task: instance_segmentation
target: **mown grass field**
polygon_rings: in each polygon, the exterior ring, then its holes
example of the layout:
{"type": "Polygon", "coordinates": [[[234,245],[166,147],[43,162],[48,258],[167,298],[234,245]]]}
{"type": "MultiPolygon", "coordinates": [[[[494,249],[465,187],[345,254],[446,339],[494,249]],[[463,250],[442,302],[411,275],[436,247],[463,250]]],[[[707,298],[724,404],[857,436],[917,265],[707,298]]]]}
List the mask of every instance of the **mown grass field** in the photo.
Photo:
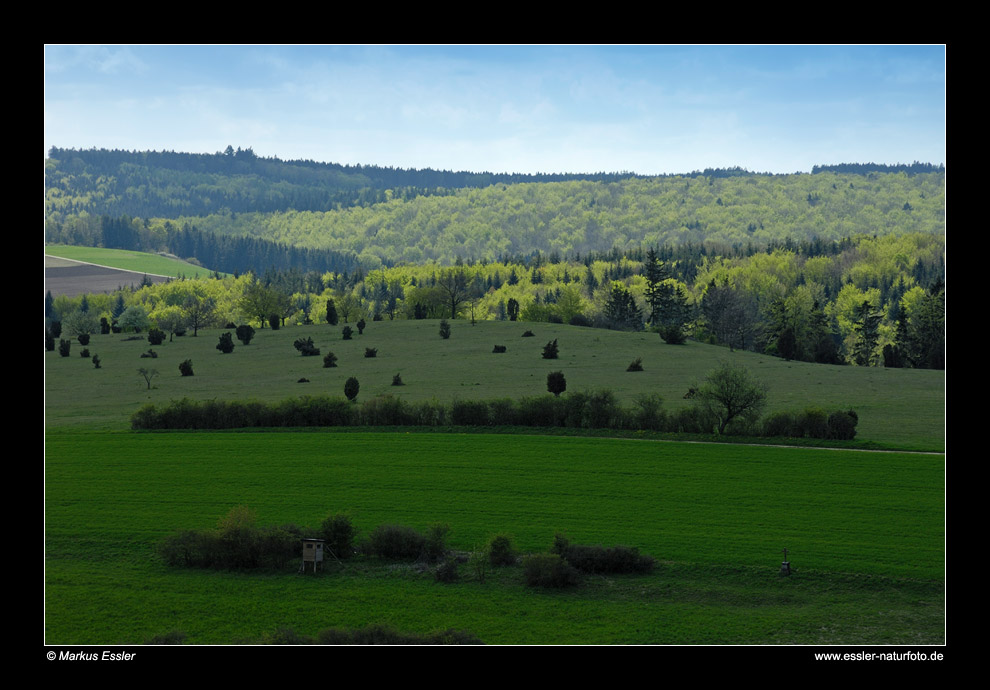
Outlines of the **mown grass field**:
{"type": "Polygon", "coordinates": [[[441,340],[436,319],[369,322],[364,333],[348,341],[341,340],[341,327],[324,324],[259,330],[250,345],[236,344],[234,352],[224,355],[215,349],[221,330],[204,330],[155,347],[158,359],[139,358],[150,347],[146,339],[128,340],[123,335],[94,335],[87,349],[101,357],[101,370],[79,356],[82,347],[75,343],[69,358],[46,352],[46,418],[50,426],[127,429],[131,413],[144,403],[165,403],[174,399],[255,399],[270,402],[303,395],[343,395],[344,381],[352,375],[362,385],[358,400],[389,393],[409,400],[511,398],[545,394],[547,372],[563,370],[569,391],[611,388],[622,403],[631,406],[638,394],[659,393],[669,411],[690,405],[684,394],[723,359],[741,364],[769,386],[768,410],[800,410],[810,406],[856,410],[860,418],[857,439],[900,449],[944,451],[944,372],[809,364],[691,342],[683,346],[667,346],[655,334],[618,332],[550,324],[453,321],[451,339],[441,340]],[[298,337],[312,337],[322,356],[302,357],[291,344],[298,337]],[[558,360],[541,359],[543,345],[557,338],[561,354],[558,360]],[[137,368],[155,368],[160,374],[149,391],[137,368]],[[177,365],[191,358],[196,376],[181,378],[177,365]],[[324,369],[322,355],[332,350],[339,358],[337,368],[324,369]],[[644,372],[625,372],[630,361],[642,357],[644,372]],[[391,386],[394,374],[400,373],[405,386],[391,386]],[[367,347],[379,350],[376,358],[363,357],[367,347]],[[507,346],[505,354],[492,354],[494,344],[507,346]],[[520,337],[528,329],[536,336],[520,337]]]}
{"type": "Polygon", "coordinates": [[[450,628],[467,629],[487,643],[810,644],[943,642],[943,461],[942,456],[607,439],[467,434],[334,432],[188,433],[95,432],[65,427],[46,435],[46,642],[58,644],[133,644],[174,629],[184,632],[191,643],[258,641],[282,626],[310,635],[325,627],[357,627],[381,622],[411,633],[450,628]],[[262,523],[316,525],[331,512],[348,511],[363,534],[386,521],[424,528],[435,520],[451,524],[450,546],[471,551],[496,531],[511,533],[521,551],[546,551],[557,529],[577,543],[631,544],[661,561],[651,575],[589,577],[575,590],[555,592],[526,588],[519,568],[499,569],[482,585],[463,567],[460,583],[436,584],[429,572],[370,561],[353,561],[320,574],[210,572],[167,568],[154,557],[154,543],[176,530],[209,527],[236,505],[251,506],[262,523]],[[796,573],[788,579],[777,575],[785,546],[796,573]]]}
{"type": "Polygon", "coordinates": [[[52,245],[44,247],[46,256],[57,257],[142,273],[175,277],[184,276],[189,278],[206,277],[212,273],[209,269],[194,265],[181,260],[144,252],[79,246],[52,245]]]}

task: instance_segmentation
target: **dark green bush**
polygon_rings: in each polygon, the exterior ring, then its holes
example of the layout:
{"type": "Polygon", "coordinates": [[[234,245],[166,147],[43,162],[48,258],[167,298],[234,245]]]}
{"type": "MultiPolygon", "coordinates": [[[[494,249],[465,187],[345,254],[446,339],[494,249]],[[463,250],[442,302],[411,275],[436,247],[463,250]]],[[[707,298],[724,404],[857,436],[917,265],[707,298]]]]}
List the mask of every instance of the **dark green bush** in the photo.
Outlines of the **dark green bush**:
{"type": "Polygon", "coordinates": [[[152,327],[148,332],[148,340],[151,345],[156,346],[161,345],[165,340],[167,336],[165,332],[156,327],[152,327]]]}
{"type": "Polygon", "coordinates": [[[638,358],[631,362],[625,371],[630,372],[641,372],[644,370],[642,364],[642,358],[638,358]]]}
{"type": "Polygon", "coordinates": [[[335,557],[342,560],[349,558],[354,555],[354,544],[356,533],[349,516],[345,514],[335,514],[326,518],[321,525],[320,536],[325,542],[325,548],[335,557]]]}
{"type": "Polygon", "coordinates": [[[829,415],[828,424],[829,434],[828,438],[839,440],[851,440],[855,438],[858,421],[858,416],[854,411],[850,410],[845,412],[841,411],[837,411],[829,415]]]}
{"type": "Polygon", "coordinates": [[[517,559],[517,555],[510,536],[503,534],[499,534],[494,536],[490,539],[486,548],[488,559],[492,566],[507,566],[514,565],[517,559]]]}
{"type": "Polygon", "coordinates": [[[522,335],[522,337],[535,337],[535,334],[530,330],[526,330],[522,335]]]}
{"type": "Polygon", "coordinates": [[[345,381],[344,392],[348,400],[353,401],[355,400],[359,392],[359,381],[354,377],[350,377],[345,381]]]}
{"type": "Polygon", "coordinates": [[[782,411],[769,413],[763,420],[763,435],[769,437],[788,437],[795,438],[800,437],[801,431],[793,413],[782,411]]]}
{"type": "Polygon", "coordinates": [[[653,569],[655,561],[652,557],[641,554],[635,547],[618,546],[606,547],[599,545],[572,545],[564,535],[556,533],[550,552],[561,557],[578,570],[588,573],[597,574],[646,573],[653,569]]]}
{"type": "Polygon", "coordinates": [[[366,348],[364,353],[365,358],[375,358],[377,355],[377,348],[366,348]]]}
{"type": "Polygon", "coordinates": [[[91,356],[90,351],[87,349],[89,348],[85,348],[80,351],[80,356],[84,358],[88,358],[91,356]]]}
{"type": "Polygon", "coordinates": [[[278,330],[280,326],[280,318],[277,314],[273,313],[268,316],[268,321],[269,325],[272,330],[278,330]]]}
{"type": "Polygon", "coordinates": [[[440,327],[439,334],[442,339],[449,339],[451,334],[451,329],[450,325],[446,319],[442,319],[440,323],[440,327]]]}
{"type": "Polygon", "coordinates": [[[145,645],[180,645],[184,643],[186,637],[186,633],[176,630],[175,630],[153,636],[145,641],[145,645]]]}
{"type": "Polygon", "coordinates": [[[485,401],[468,401],[454,400],[451,405],[450,419],[452,424],[460,426],[486,426],[490,424],[489,411],[489,404],[485,401]]]}
{"type": "Polygon", "coordinates": [[[401,375],[398,373],[393,376],[392,386],[400,386],[405,385],[402,380],[401,375]]]}
{"type": "Polygon", "coordinates": [[[446,543],[446,538],[450,531],[450,527],[445,523],[433,523],[427,530],[423,553],[424,559],[431,563],[437,562],[446,558],[448,554],[448,549],[446,543]]]}
{"type": "Polygon", "coordinates": [[[529,586],[551,588],[564,588],[574,586],[579,583],[579,572],[558,554],[535,554],[524,557],[522,562],[525,580],[529,586]]]}
{"type": "Polygon", "coordinates": [[[554,372],[550,372],[547,377],[547,390],[555,396],[559,396],[562,392],[566,391],[566,380],[562,371],[558,371],[554,372]]]}
{"type": "Polygon", "coordinates": [[[255,329],[251,326],[247,324],[243,324],[236,327],[235,336],[245,345],[249,344],[255,335],[255,329]]]}
{"type": "Polygon", "coordinates": [[[295,340],[293,344],[295,348],[300,352],[301,356],[318,356],[320,353],[320,349],[315,346],[311,337],[299,338],[295,340]]]}
{"type": "Polygon", "coordinates": [[[71,348],[71,341],[64,339],[59,338],[59,352],[60,356],[65,357],[69,357],[71,348]]]}
{"type": "Polygon", "coordinates": [[[220,352],[225,354],[230,353],[234,350],[234,345],[231,333],[226,332],[219,336],[219,341],[216,347],[220,352]]]}
{"type": "Polygon", "coordinates": [[[661,431],[665,429],[667,422],[666,412],[662,409],[662,397],[657,394],[645,394],[638,396],[635,400],[635,407],[629,415],[633,428],[654,431],[661,431]]]}
{"type": "Polygon", "coordinates": [[[321,630],[317,636],[317,643],[323,645],[479,645],[484,643],[469,632],[450,629],[425,635],[415,635],[400,633],[391,628],[380,625],[373,625],[362,629],[346,629],[332,628],[321,630]]]}
{"type": "Polygon", "coordinates": [[[77,339],[80,344],[84,346],[88,345],[91,337],[89,333],[81,333],[77,335],[77,339]]]}
{"type": "Polygon", "coordinates": [[[361,404],[359,419],[361,424],[371,426],[402,426],[412,424],[412,417],[408,409],[408,405],[400,399],[390,395],[383,395],[365,401],[361,404]]]}
{"type": "Polygon", "coordinates": [[[505,353],[507,349],[506,346],[502,345],[495,345],[493,349],[493,353],[505,353]]]}
{"type": "Polygon", "coordinates": [[[661,339],[667,344],[680,345],[686,343],[686,335],[680,326],[676,325],[672,325],[668,326],[661,326],[658,331],[661,339]]]}
{"type": "Polygon", "coordinates": [[[400,525],[386,525],[377,526],[368,537],[367,550],[370,554],[386,559],[403,560],[416,560],[422,556],[427,542],[427,537],[413,528],[400,525]]]}
{"type": "Polygon", "coordinates": [[[810,438],[825,439],[829,437],[828,415],[824,410],[817,408],[807,408],[798,417],[797,424],[802,436],[805,436],[810,438]]]}
{"type": "Polygon", "coordinates": [[[559,356],[559,349],[556,338],[555,340],[549,342],[543,347],[542,358],[547,359],[557,359],[559,356]]]}
{"type": "Polygon", "coordinates": [[[100,369],[101,367],[101,361],[98,355],[94,354],[91,361],[96,369],[100,369]]]}
{"type": "Polygon", "coordinates": [[[622,428],[623,412],[616,399],[613,392],[609,390],[600,390],[589,393],[584,415],[583,426],[587,428],[622,428]]]}
{"type": "Polygon", "coordinates": [[[366,326],[366,322],[364,318],[362,317],[356,324],[358,331],[359,335],[364,333],[363,332],[363,331],[366,326]]]}
{"type": "Polygon", "coordinates": [[[349,326],[343,326],[342,332],[343,340],[351,340],[353,333],[353,329],[349,326]]]}
{"type": "Polygon", "coordinates": [[[324,368],[332,368],[337,366],[336,362],[338,361],[337,356],[332,352],[328,352],[324,357],[324,368]]]}

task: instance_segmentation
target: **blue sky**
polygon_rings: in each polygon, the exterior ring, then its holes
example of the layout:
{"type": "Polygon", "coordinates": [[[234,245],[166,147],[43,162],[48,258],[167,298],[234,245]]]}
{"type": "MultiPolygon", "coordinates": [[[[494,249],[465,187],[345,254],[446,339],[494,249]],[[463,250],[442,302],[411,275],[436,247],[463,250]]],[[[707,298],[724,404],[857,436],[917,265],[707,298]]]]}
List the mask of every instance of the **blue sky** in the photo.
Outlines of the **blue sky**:
{"type": "Polygon", "coordinates": [[[353,164],[500,172],[560,172],[631,171],[643,174],[680,173],[711,167],[741,166],[754,171],[785,172],[809,171],[813,165],[844,162],[945,163],[945,47],[938,46],[93,46],[53,45],[45,47],[45,147],[215,152],[230,146],[253,149],[258,155],[353,164]]]}

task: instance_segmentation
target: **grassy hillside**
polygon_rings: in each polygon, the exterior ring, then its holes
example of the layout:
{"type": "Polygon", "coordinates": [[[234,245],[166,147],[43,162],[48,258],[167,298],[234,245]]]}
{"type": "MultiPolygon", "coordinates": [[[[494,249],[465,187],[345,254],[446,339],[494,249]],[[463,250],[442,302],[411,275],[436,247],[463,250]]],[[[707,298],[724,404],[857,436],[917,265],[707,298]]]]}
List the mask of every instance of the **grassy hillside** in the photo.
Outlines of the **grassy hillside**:
{"type": "Polygon", "coordinates": [[[453,321],[451,339],[441,340],[435,319],[370,322],[363,334],[350,341],[341,340],[341,326],[318,325],[259,331],[248,347],[236,342],[234,353],[224,355],[215,349],[221,330],[208,330],[155,347],[158,359],[139,358],[150,347],[146,339],[128,340],[123,335],[94,335],[88,349],[102,358],[101,370],[79,356],[81,346],[74,344],[70,358],[46,352],[46,416],[48,424],[127,429],[130,415],[144,402],[164,403],[174,399],[255,399],[269,402],[302,395],[343,395],[344,380],[354,375],[362,384],[358,400],[389,393],[409,400],[517,397],[545,394],[547,372],[563,370],[569,391],[609,388],[628,406],[643,393],[659,393],[669,411],[692,404],[683,398],[690,387],[702,381],[707,372],[725,360],[741,364],[769,385],[769,410],[799,410],[809,406],[857,410],[860,420],[858,438],[900,448],[939,450],[944,448],[944,371],[848,367],[785,361],[772,357],[691,342],[683,346],[665,345],[655,334],[619,332],[549,324],[453,321]],[[322,354],[332,351],[339,357],[338,368],[325,369],[321,357],[301,357],[291,344],[298,337],[312,337],[322,354]],[[557,338],[561,354],[558,360],[541,359],[543,345],[557,338]],[[160,374],[149,391],[137,368],[155,368],[160,374]],[[178,364],[191,358],[196,375],[181,378],[178,364]],[[625,372],[630,361],[642,357],[644,372],[625,372]],[[367,347],[378,348],[377,358],[364,358],[367,347]],[[400,373],[405,386],[391,386],[394,374],[400,373]],[[492,354],[495,344],[507,346],[506,354],[492,354]],[[536,336],[523,339],[526,329],[532,329],[536,336]]]}
{"type": "Polygon", "coordinates": [[[179,629],[191,644],[257,641],[285,626],[308,635],[330,626],[355,627],[380,622],[411,633],[461,627],[488,643],[733,644],[940,643],[943,639],[943,460],[939,456],[613,440],[469,435],[306,432],[266,433],[99,433],[63,428],[46,436],[46,642],[61,644],[138,643],[155,635],[179,629]],[[316,525],[331,512],[348,511],[362,534],[387,521],[422,528],[435,521],[449,522],[451,547],[470,551],[498,530],[511,533],[522,551],[546,550],[558,529],[577,543],[628,544],[660,560],[651,575],[587,577],[577,589],[559,592],[526,588],[519,568],[497,569],[486,583],[478,582],[463,565],[461,581],[445,586],[415,567],[359,559],[304,578],[294,572],[227,573],[168,568],[153,556],[155,541],[178,530],[208,528],[237,504],[252,507],[262,523],[316,525]],[[777,575],[783,546],[796,572],[790,579],[777,575]]]}
{"type": "Polygon", "coordinates": [[[188,278],[205,277],[212,273],[209,269],[191,264],[176,258],[141,252],[123,250],[73,246],[52,245],[45,247],[45,256],[57,257],[141,273],[175,277],[184,276],[188,278]]]}

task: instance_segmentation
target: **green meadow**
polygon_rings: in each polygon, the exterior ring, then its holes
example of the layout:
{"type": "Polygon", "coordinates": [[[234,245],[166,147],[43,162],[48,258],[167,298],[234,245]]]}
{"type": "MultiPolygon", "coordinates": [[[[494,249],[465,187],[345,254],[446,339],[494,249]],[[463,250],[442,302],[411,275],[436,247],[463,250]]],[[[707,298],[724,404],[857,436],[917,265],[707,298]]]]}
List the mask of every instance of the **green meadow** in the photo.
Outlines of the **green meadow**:
{"type": "Polygon", "coordinates": [[[103,266],[153,275],[161,275],[175,277],[185,276],[190,278],[205,277],[212,273],[208,269],[188,263],[179,259],[145,252],[79,246],[59,245],[45,245],[45,255],[96,264],[103,266]]]}
{"type": "Polygon", "coordinates": [[[59,643],[135,643],[170,630],[182,630],[193,644],[258,640],[282,626],[310,635],[325,627],[361,627],[375,622],[414,632],[453,628],[469,630],[487,643],[672,643],[705,644],[941,642],[943,552],[942,461],[941,456],[608,439],[420,433],[309,432],[255,433],[101,433],[59,429],[47,435],[47,640],[59,643]],[[315,525],[332,512],[347,511],[362,534],[385,522],[423,528],[436,521],[450,524],[450,547],[470,552],[495,532],[509,532],[522,552],[544,551],[558,530],[575,542],[632,545],[661,561],[654,574],[642,576],[586,576],[584,585],[563,593],[526,588],[516,567],[499,569],[482,585],[462,566],[462,581],[446,586],[412,567],[360,561],[332,563],[321,574],[208,572],[167,568],[154,557],[154,543],[176,530],[209,527],[238,504],[252,507],[261,523],[315,525]],[[796,572],[788,579],[777,574],[784,546],[796,572]]]}
{"type": "Polygon", "coordinates": [[[225,356],[215,349],[220,330],[200,331],[153,348],[159,357],[141,359],[149,344],[120,335],[95,335],[87,347],[103,361],[97,370],[74,343],[70,358],[46,352],[45,516],[46,524],[45,640],[51,644],[135,644],[171,631],[182,631],[191,644],[259,642],[281,627],[311,635],[324,628],[385,624],[407,633],[462,628],[490,644],[936,644],[944,642],[944,372],[829,366],[792,362],[700,344],[668,347],[656,335],[623,333],[549,324],[453,321],[451,340],[440,340],[437,321],[369,322],[364,334],[343,342],[339,327],[322,325],[258,331],[255,340],[225,356]],[[723,359],[741,363],[769,385],[769,409],[799,410],[810,405],[856,410],[860,418],[858,440],[838,450],[656,440],[400,430],[337,430],[137,433],[129,430],[129,417],[140,405],[184,398],[278,400],[304,394],[342,394],[345,379],[355,375],[362,385],[358,400],[389,393],[409,400],[517,397],[544,394],[548,371],[564,371],[569,391],[608,388],[626,405],[643,393],[660,393],[669,411],[691,404],[684,393],[723,359]],[[462,564],[459,582],[440,585],[429,570],[367,558],[329,564],[320,574],[217,572],[166,567],[154,554],[157,541],[179,530],[212,528],[232,507],[247,505],[262,523],[316,526],[331,513],[348,512],[361,535],[386,522],[424,528],[437,521],[450,524],[449,546],[465,553],[479,548],[492,533],[509,533],[522,552],[547,551],[557,530],[576,543],[624,544],[657,558],[659,567],[650,575],[589,576],[571,591],[547,591],[526,587],[519,567],[496,568],[483,584],[462,564]],[[300,335],[339,357],[338,368],[324,369],[322,357],[301,357],[291,344],[300,335]],[[558,338],[560,360],[541,360],[542,345],[558,338]],[[784,547],[795,573],[787,579],[778,575],[784,547]],[[178,363],[192,361],[196,376],[180,377],[178,363]],[[158,369],[150,390],[138,367],[158,369]],[[634,358],[643,358],[644,372],[624,371],[634,358]],[[862,442],[894,452],[871,452],[854,447],[862,442]],[[376,358],[364,358],[365,347],[379,348],[376,358]],[[407,385],[390,386],[396,372],[407,385]]]}
{"type": "Polygon", "coordinates": [[[683,396],[723,360],[741,364],[769,386],[768,410],[802,410],[808,406],[856,410],[860,418],[857,439],[897,449],[944,451],[944,371],[843,366],[797,362],[692,342],[679,346],[665,345],[656,334],[621,332],[542,323],[453,321],[450,340],[441,340],[437,320],[370,321],[362,334],[342,341],[342,324],[301,326],[276,330],[260,329],[247,347],[235,339],[235,351],[222,355],[216,348],[221,330],[202,330],[152,348],[142,336],[133,341],[122,335],[94,335],[87,349],[101,358],[101,370],[78,354],[83,348],[74,342],[69,358],[46,352],[46,416],[50,426],[83,425],[89,427],[127,429],[130,415],[141,405],[184,398],[276,401],[303,395],[341,395],[346,378],[355,376],[361,384],[358,400],[386,394],[410,400],[512,398],[545,394],[547,372],[563,370],[569,392],[610,388],[622,403],[631,406],[638,395],[657,393],[671,412],[692,403],[683,396]],[[311,337],[322,355],[302,358],[291,343],[298,337],[311,337]],[[541,356],[543,345],[557,338],[560,359],[544,360],[541,356]],[[159,371],[150,388],[136,370],[142,367],[159,371]],[[190,358],[195,376],[181,377],[177,366],[190,358]],[[323,355],[331,351],[339,357],[336,368],[323,368],[323,355]],[[625,372],[630,362],[641,357],[644,372],[625,372]],[[365,358],[365,348],[377,348],[377,357],[365,358]],[[507,346],[504,354],[491,353],[495,344],[507,346]],[[405,385],[391,386],[397,372],[405,385]],[[158,358],[140,358],[153,348],[158,358]],[[535,337],[521,337],[529,329],[535,337]]]}

